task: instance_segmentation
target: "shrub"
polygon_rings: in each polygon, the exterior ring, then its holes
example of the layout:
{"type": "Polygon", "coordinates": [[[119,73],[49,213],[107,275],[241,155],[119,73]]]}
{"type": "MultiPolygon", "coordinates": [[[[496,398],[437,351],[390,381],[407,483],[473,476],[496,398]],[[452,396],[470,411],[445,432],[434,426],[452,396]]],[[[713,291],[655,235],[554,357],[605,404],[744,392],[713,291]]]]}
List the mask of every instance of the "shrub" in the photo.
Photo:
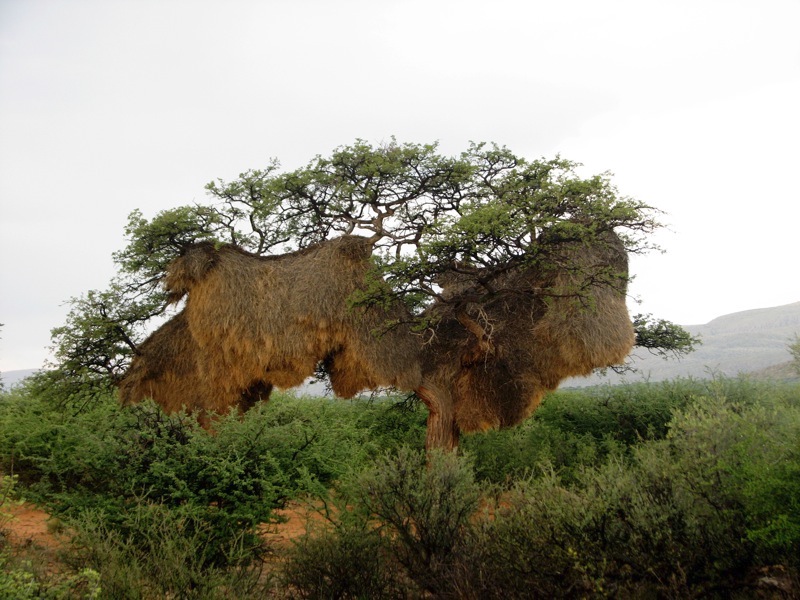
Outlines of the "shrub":
{"type": "Polygon", "coordinates": [[[183,415],[167,417],[152,404],[146,403],[127,410],[107,406],[98,408],[103,412],[82,413],[74,417],[64,416],[59,420],[44,413],[38,425],[22,430],[12,446],[17,465],[31,481],[27,494],[71,525],[80,526],[86,513],[101,515],[107,526],[115,528],[125,540],[140,541],[142,509],[162,506],[173,510],[183,519],[189,535],[204,532],[205,540],[200,555],[204,563],[216,567],[242,560],[249,554],[232,555],[229,541],[245,533],[248,549],[255,552],[261,544],[255,530],[258,524],[269,519],[271,510],[284,495],[282,487],[284,475],[280,467],[269,454],[254,451],[246,436],[235,446],[225,445],[225,439],[211,436],[183,415]],[[100,417],[97,421],[88,420],[89,416],[100,417]]]}
{"type": "Polygon", "coordinates": [[[150,402],[121,409],[112,396],[81,407],[31,395],[27,388],[4,396],[0,404],[0,456],[5,469],[14,469],[26,483],[29,497],[63,519],[77,535],[76,541],[83,550],[75,561],[76,567],[89,565],[101,573],[104,589],[113,590],[114,597],[141,593],[169,594],[182,589],[201,595],[217,582],[233,579],[243,586],[264,549],[257,527],[272,518],[272,509],[298,494],[325,489],[343,474],[369,463],[382,447],[392,447],[424,430],[424,417],[419,410],[397,410],[390,402],[337,402],[275,394],[272,402],[249,411],[242,419],[233,414],[216,420],[213,436],[198,427],[190,416],[164,414],[150,402]]]}
{"type": "Polygon", "coordinates": [[[462,438],[461,448],[473,457],[477,477],[497,483],[512,482],[538,471],[542,464],[554,469],[564,483],[574,483],[581,469],[599,466],[612,457],[627,454],[642,441],[665,439],[674,414],[708,398],[723,399],[730,407],[742,410],[757,406],[800,406],[800,387],[752,380],[743,377],[738,379],[720,378],[709,380],[680,379],[662,382],[561,390],[547,396],[532,418],[515,428],[466,436],[462,438]]]}
{"type": "Polygon", "coordinates": [[[660,439],[666,435],[673,411],[684,407],[691,403],[694,397],[705,390],[704,383],[690,379],[680,379],[674,381],[655,383],[640,383],[617,386],[601,386],[579,390],[574,389],[559,391],[548,396],[540,409],[535,414],[534,419],[551,427],[576,434],[587,434],[598,440],[610,438],[627,446],[632,446],[644,439],[660,439]]]}
{"type": "MultiPolygon", "coordinates": [[[[308,588],[294,580],[299,590],[322,589],[323,583],[357,564],[341,597],[357,597],[364,581],[381,581],[382,597],[392,597],[401,588],[406,596],[527,598],[532,597],[680,597],[753,595],[760,570],[778,564],[790,574],[797,571],[800,482],[800,407],[792,390],[755,387],[760,400],[753,402],[731,382],[711,383],[700,388],[682,383],[665,433],[585,461],[568,480],[547,461],[550,449],[540,451],[539,469],[530,469],[526,479],[508,481],[502,489],[475,480],[471,458],[433,455],[428,466],[421,456],[407,451],[384,457],[340,487],[340,518],[323,536],[305,538],[302,549],[317,558],[305,563],[306,574],[317,573],[317,587],[308,588]],[[343,527],[341,519],[361,515],[358,527],[343,527]],[[731,399],[724,394],[729,386],[734,392],[731,399]]],[[[530,427],[547,436],[558,430],[541,424],[530,427]]]]}
{"type": "Polygon", "coordinates": [[[49,574],[41,575],[30,561],[10,559],[8,555],[0,554],[0,598],[18,600],[24,600],[38,598],[67,599],[78,598],[93,600],[101,597],[102,589],[99,582],[99,574],[91,569],[83,569],[76,573],[70,575],[60,574],[49,574]]]}
{"type": "Polygon", "coordinates": [[[218,424],[217,434],[223,444],[237,444],[243,434],[258,439],[258,446],[272,455],[288,476],[287,488],[292,495],[305,491],[309,480],[326,488],[344,474],[367,465],[381,452],[395,449],[408,439],[420,439],[419,448],[423,446],[425,414],[418,410],[401,410],[390,399],[371,401],[358,399],[350,401],[319,398],[298,398],[291,395],[275,394],[268,404],[261,404],[246,413],[243,419],[229,418],[218,424]]]}
{"type": "Polygon", "coordinates": [[[264,585],[259,582],[260,564],[252,565],[252,542],[244,528],[222,539],[212,523],[192,511],[183,511],[152,503],[137,503],[131,506],[129,518],[124,528],[109,523],[104,513],[85,511],[73,523],[78,532],[73,541],[76,550],[69,560],[76,567],[89,568],[97,573],[106,598],[160,598],[167,597],[196,598],[251,597],[264,585]],[[203,549],[214,545],[226,552],[226,559],[220,564],[211,563],[203,549]]]}
{"type": "Polygon", "coordinates": [[[614,456],[598,467],[584,469],[574,483],[566,486],[552,471],[517,483],[504,498],[493,521],[481,521],[473,531],[474,541],[463,546],[460,584],[464,596],[518,597],[574,594],[622,596],[663,595],[681,598],[709,594],[729,595],[751,584],[757,569],[776,564],[796,569],[798,565],[798,527],[800,411],[796,405],[778,398],[757,406],[735,399],[700,397],[674,417],[666,439],[646,441],[633,448],[629,457],[614,456]]]}
{"type": "Polygon", "coordinates": [[[487,597],[517,599],[536,597],[592,596],[603,590],[602,570],[603,554],[591,539],[583,539],[582,533],[590,522],[593,512],[590,498],[562,486],[556,474],[552,470],[537,477],[518,482],[495,502],[484,518],[478,519],[461,548],[458,564],[450,579],[454,597],[474,598],[487,597]]]}
{"type": "Polygon", "coordinates": [[[403,597],[403,584],[396,569],[392,568],[389,546],[380,529],[372,526],[368,519],[354,518],[352,514],[324,528],[312,529],[297,541],[287,554],[280,578],[284,588],[291,591],[293,596],[304,598],[384,598],[403,597]]]}
{"type": "Polygon", "coordinates": [[[676,469],[681,472],[691,493],[713,505],[717,512],[721,510],[734,511],[743,535],[736,545],[749,549],[761,563],[782,562],[800,567],[800,406],[791,399],[773,396],[768,400],[742,408],[738,398],[732,402],[725,398],[704,399],[688,409],[677,414],[668,440],[676,469]]]}
{"type": "Polygon", "coordinates": [[[465,436],[461,445],[462,450],[472,457],[475,468],[475,476],[480,480],[507,485],[541,471],[543,467],[552,469],[564,483],[573,482],[582,468],[602,463],[608,456],[624,452],[624,446],[608,437],[599,440],[587,433],[576,433],[560,429],[538,420],[532,420],[514,429],[465,436]]]}
{"type": "Polygon", "coordinates": [[[82,568],[73,573],[54,573],[45,569],[40,562],[36,564],[25,555],[33,553],[24,552],[20,554],[13,552],[7,542],[7,529],[15,517],[10,511],[13,506],[22,504],[22,500],[17,497],[16,475],[0,475],[0,598],[23,600],[30,598],[82,598],[93,599],[99,597],[101,591],[98,572],[88,568],[82,568]]]}
{"type": "Polygon", "coordinates": [[[421,590],[440,596],[447,592],[442,583],[447,581],[455,557],[479,505],[481,489],[474,479],[472,467],[468,460],[449,453],[432,452],[426,457],[425,453],[402,448],[396,455],[380,457],[374,466],[363,473],[356,479],[353,491],[346,495],[354,505],[377,520],[391,539],[394,556],[421,590]]]}
{"type": "Polygon", "coordinates": [[[623,386],[606,386],[577,390],[564,390],[549,394],[532,418],[516,428],[463,437],[462,448],[474,458],[477,477],[499,483],[508,482],[526,477],[543,465],[555,470],[564,483],[574,482],[581,468],[600,465],[610,457],[620,455],[644,439],[662,439],[666,434],[673,411],[689,404],[696,395],[706,389],[703,383],[691,379],[657,384],[635,384],[623,386]]]}
{"type": "Polygon", "coordinates": [[[481,489],[474,479],[471,464],[463,457],[435,452],[428,457],[422,452],[402,448],[395,454],[386,454],[378,458],[372,466],[348,478],[339,489],[337,520],[319,536],[306,536],[291,555],[283,573],[301,597],[316,597],[317,592],[335,580],[336,595],[325,594],[320,597],[422,597],[430,593],[435,597],[448,597],[453,568],[481,499],[481,489]]]}
{"type": "Polygon", "coordinates": [[[352,406],[352,417],[357,427],[368,429],[370,439],[376,443],[380,453],[394,451],[403,446],[420,449],[424,447],[426,434],[427,410],[422,403],[405,400],[395,397],[377,398],[346,403],[352,406]]]}
{"type": "MultiPolygon", "coordinates": [[[[462,448],[469,456],[425,454],[401,446],[409,440],[422,448],[425,412],[417,407],[398,409],[390,402],[345,402],[277,396],[267,405],[259,405],[240,419],[234,415],[220,417],[211,436],[183,415],[165,416],[152,403],[121,410],[111,398],[82,410],[62,408],[19,389],[0,397],[0,461],[27,485],[26,495],[45,504],[77,530],[80,549],[72,567],[97,575],[104,591],[116,597],[245,597],[268,593],[258,576],[263,548],[256,527],[287,499],[311,491],[336,504],[328,527],[310,531],[288,555],[279,582],[300,597],[669,597],[747,594],[761,569],[777,565],[791,575],[800,568],[800,387],[718,379],[559,392],[549,397],[537,415],[516,429],[464,437],[462,448]]],[[[23,590],[42,584],[34,572],[15,563],[6,569],[17,574],[1,583],[23,590]]],[[[88,579],[74,588],[92,590],[88,579]]]]}

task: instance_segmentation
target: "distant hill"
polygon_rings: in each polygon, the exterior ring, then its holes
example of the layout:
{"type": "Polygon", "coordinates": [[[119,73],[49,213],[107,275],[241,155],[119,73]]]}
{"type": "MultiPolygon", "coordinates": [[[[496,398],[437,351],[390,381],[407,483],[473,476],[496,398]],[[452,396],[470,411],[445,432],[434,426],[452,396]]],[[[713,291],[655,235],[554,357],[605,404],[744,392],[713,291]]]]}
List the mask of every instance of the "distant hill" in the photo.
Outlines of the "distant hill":
{"type": "Polygon", "coordinates": [[[761,370],[750,373],[748,374],[756,379],[769,380],[776,380],[792,382],[800,382],[800,377],[793,362],[789,361],[781,364],[771,366],[761,370]]]}
{"type": "Polygon", "coordinates": [[[11,388],[14,385],[21,382],[21,381],[37,372],[39,369],[28,369],[24,370],[15,370],[3,372],[0,372],[0,379],[7,390],[11,388]]]}
{"type": "Polygon", "coordinates": [[[693,353],[684,358],[666,360],[653,356],[645,350],[635,349],[632,363],[639,373],[620,376],[612,373],[602,377],[595,375],[588,378],[576,378],[568,380],[563,386],[578,386],[593,385],[598,383],[643,380],[657,381],[679,377],[707,378],[714,374],[733,376],[743,373],[759,372],[766,376],[781,378],[792,378],[791,371],[786,368],[769,371],[764,370],[787,362],[791,358],[787,347],[795,334],[800,333],[800,302],[782,306],[744,311],[721,316],[703,325],[683,326],[692,334],[700,337],[702,342],[693,353]]]}

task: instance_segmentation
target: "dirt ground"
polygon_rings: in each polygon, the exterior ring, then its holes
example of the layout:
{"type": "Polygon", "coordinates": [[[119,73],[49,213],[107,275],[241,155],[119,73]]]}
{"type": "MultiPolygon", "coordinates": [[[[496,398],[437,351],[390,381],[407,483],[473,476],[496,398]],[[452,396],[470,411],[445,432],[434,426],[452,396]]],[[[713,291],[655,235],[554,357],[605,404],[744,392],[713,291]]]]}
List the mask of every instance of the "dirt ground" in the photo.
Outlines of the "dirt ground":
{"type": "Polygon", "coordinates": [[[38,546],[43,548],[58,549],[62,542],[48,528],[49,515],[31,504],[25,503],[10,510],[12,517],[3,528],[8,532],[10,544],[14,547],[38,546]]]}
{"type": "MultiPolygon", "coordinates": [[[[23,549],[27,547],[36,547],[54,552],[62,548],[66,541],[66,536],[58,533],[58,528],[45,511],[30,503],[24,503],[9,510],[12,517],[4,526],[9,538],[11,546],[16,549],[23,549]]],[[[323,522],[323,517],[305,503],[293,503],[284,508],[274,512],[286,522],[265,526],[262,530],[265,540],[277,547],[283,547],[306,532],[307,522],[323,522]]]]}

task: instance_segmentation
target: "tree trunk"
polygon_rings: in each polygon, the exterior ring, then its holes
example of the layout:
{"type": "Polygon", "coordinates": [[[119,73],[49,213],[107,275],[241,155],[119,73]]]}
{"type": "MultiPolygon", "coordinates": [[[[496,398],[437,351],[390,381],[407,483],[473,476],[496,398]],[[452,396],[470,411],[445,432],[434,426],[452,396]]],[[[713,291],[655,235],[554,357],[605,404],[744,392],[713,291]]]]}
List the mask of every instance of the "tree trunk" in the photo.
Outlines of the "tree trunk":
{"type": "Polygon", "coordinates": [[[429,384],[416,390],[417,394],[426,405],[429,411],[427,422],[426,450],[439,449],[446,451],[457,451],[459,436],[459,430],[456,424],[451,398],[449,393],[429,384]]]}

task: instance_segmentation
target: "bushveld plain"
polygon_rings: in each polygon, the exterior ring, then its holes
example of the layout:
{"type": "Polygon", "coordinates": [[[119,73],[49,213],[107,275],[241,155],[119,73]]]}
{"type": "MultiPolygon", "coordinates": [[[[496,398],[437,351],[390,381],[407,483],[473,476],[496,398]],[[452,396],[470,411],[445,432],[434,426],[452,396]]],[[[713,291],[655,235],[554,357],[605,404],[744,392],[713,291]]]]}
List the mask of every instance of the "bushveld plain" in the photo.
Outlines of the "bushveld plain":
{"type": "Polygon", "coordinates": [[[347,401],[279,394],[245,414],[221,417],[210,434],[185,415],[165,415],[152,402],[122,409],[114,396],[86,405],[67,405],[28,384],[4,393],[0,402],[0,444],[4,498],[0,554],[3,566],[0,594],[6,597],[191,598],[296,598],[765,597],[797,597],[800,543],[800,385],[721,377],[564,390],[549,395],[534,416],[516,428],[463,437],[458,454],[423,453],[426,411],[412,400],[395,397],[347,401]],[[46,528],[23,539],[13,537],[15,505],[21,499],[49,515],[46,528]]]}

